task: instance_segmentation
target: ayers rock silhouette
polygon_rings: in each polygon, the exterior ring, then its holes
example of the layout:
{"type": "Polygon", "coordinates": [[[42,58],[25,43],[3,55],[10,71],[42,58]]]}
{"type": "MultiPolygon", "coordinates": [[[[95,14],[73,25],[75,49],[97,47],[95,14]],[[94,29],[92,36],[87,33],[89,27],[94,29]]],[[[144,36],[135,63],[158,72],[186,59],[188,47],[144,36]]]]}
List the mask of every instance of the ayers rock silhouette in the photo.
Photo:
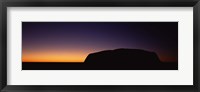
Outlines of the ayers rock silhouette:
{"type": "Polygon", "coordinates": [[[89,54],[85,60],[85,62],[83,62],[93,68],[97,68],[114,69],[129,69],[134,70],[134,69],[138,70],[161,69],[167,68],[172,69],[176,68],[176,67],[169,65],[167,66],[162,63],[159,59],[157,54],[155,52],[151,52],[143,50],[137,49],[130,49],[120,48],[122,49],[108,50],[102,51],[94,53],[89,54]]]}

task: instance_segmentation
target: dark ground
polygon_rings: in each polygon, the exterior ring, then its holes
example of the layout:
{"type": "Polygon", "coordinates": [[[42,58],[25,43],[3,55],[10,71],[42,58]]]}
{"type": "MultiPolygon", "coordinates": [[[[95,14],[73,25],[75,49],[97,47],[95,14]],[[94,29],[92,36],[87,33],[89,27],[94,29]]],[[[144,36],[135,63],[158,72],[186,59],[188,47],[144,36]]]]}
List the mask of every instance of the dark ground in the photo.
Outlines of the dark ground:
{"type": "Polygon", "coordinates": [[[117,67],[112,67],[112,65],[109,67],[100,65],[98,66],[94,65],[93,67],[89,67],[84,63],[24,63],[23,61],[22,66],[22,70],[178,70],[178,63],[162,63],[162,65],[161,66],[149,67],[147,66],[149,65],[144,65],[148,67],[144,68],[146,67],[137,68],[139,67],[127,67],[132,65],[117,67]]]}

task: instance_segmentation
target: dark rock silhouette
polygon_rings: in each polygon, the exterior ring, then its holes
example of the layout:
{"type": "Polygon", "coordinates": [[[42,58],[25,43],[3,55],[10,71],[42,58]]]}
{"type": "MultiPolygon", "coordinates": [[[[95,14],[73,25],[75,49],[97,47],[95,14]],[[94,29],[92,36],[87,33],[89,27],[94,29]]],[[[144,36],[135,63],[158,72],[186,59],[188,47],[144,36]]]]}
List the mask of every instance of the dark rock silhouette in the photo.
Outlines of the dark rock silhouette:
{"type": "Polygon", "coordinates": [[[155,52],[151,52],[143,50],[137,49],[127,49],[121,48],[123,49],[107,50],[89,54],[86,58],[84,63],[23,63],[22,68],[25,70],[68,70],[177,70],[178,68],[178,64],[177,62],[165,63],[160,61],[157,54],[155,52]]]}
{"type": "Polygon", "coordinates": [[[117,49],[113,50],[108,50],[95,53],[89,54],[86,59],[85,62],[86,64],[90,64],[96,67],[112,68],[115,67],[117,68],[122,67],[132,69],[151,69],[149,68],[153,69],[159,67],[160,64],[161,66],[161,62],[158,57],[156,53],[142,50],[136,49],[117,49]]]}
{"type": "Polygon", "coordinates": [[[160,61],[156,53],[137,49],[118,49],[114,50],[111,50],[103,51],[95,53],[89,54],[86,59],[85,62],[86,63],[105,63],[103,64],[110,63],[118,63],[122,64],[126,63],[137,64],[152,64],[159,63],[160,61]]]}

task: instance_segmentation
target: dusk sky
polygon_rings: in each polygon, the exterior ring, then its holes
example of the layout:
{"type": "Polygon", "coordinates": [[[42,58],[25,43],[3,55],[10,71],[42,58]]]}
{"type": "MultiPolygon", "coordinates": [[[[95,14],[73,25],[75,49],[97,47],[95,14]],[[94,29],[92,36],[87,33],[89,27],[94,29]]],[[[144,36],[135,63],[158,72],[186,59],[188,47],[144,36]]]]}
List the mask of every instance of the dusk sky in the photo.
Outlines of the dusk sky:
{"type": "Polygon", "coordinates": [[[149,51],[156,52],[162,62],[178,62],[178,22],[22,22],[22,61],[25,62],[83,62],[88,54],[100,51],[107,50],[111,50],[121,48],[141,49],[149,51]]]}

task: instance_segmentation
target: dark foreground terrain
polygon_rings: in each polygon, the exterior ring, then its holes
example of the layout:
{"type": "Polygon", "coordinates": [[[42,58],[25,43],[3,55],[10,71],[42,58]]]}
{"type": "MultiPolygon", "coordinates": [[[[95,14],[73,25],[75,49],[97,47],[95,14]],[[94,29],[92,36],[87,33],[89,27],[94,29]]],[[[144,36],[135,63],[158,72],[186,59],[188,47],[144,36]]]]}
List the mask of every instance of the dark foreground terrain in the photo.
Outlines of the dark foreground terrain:
{"type": "Polygon", "coordinates": [[[85,60],[85,62],[83,63],[27,63],[23,62],[22,65],[22,70],[178,70],[178,63],[176,62],[161,62],[158,57],[156,53],[142,50],[136,49],[117,49],[115,50],[109,50],[93,53],[89,54],[85,60]]]}

